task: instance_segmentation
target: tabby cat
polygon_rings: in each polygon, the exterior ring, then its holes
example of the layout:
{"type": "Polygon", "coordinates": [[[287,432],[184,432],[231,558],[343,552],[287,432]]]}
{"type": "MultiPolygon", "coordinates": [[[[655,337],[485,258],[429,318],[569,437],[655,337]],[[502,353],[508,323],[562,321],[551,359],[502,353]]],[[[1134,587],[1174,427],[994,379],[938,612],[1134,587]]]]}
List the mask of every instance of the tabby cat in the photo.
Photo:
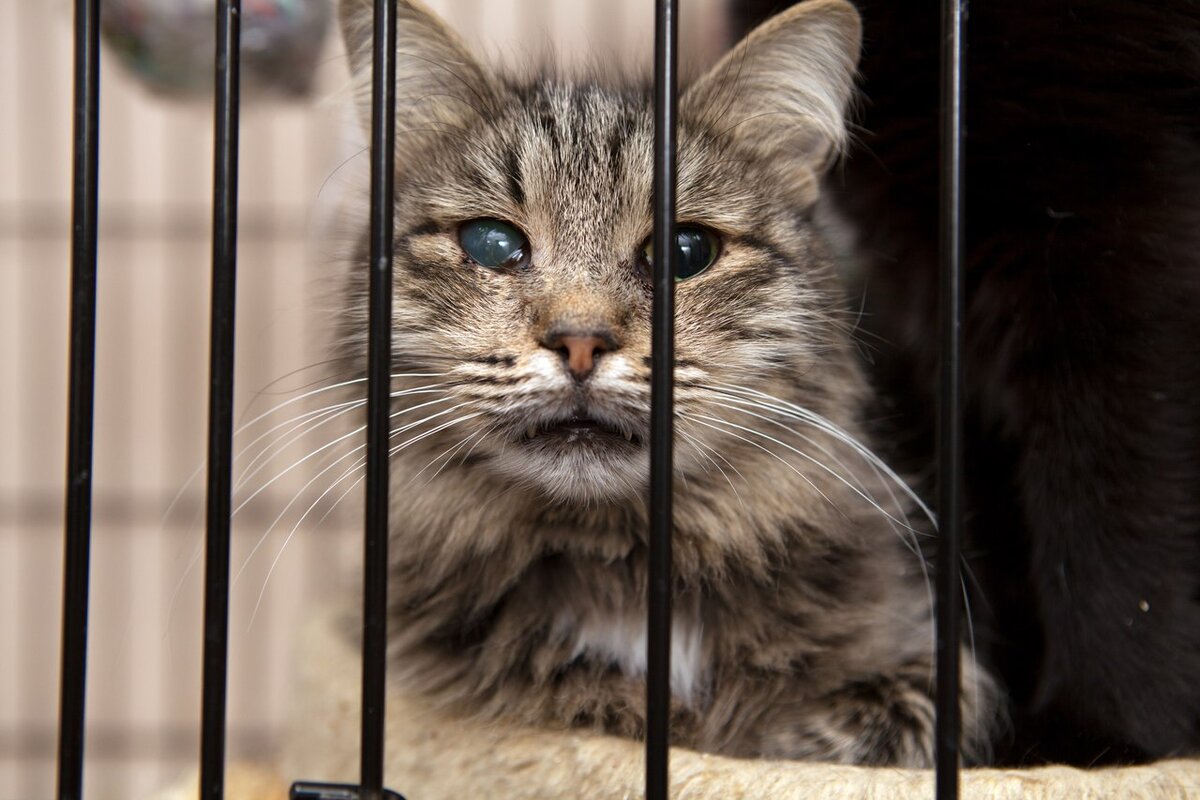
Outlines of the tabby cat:
{"type": "MultiPolygon", "coordinates": [[[[550,74],[504,78],[476,60],[457,37],[419,3],[399,2],[393,413],[390,674],[408,689],[449,710],[546,727],[578,727],[633,737],[643,735],[646,595],[652,115],[650,88],[604,75],[569,82],[550,74]]],[[[860,39],[859,16],[845,0],[811,0],[763,24],[680,96],[679,162],[672,731],[674,743],[728,755],[819,759],[847,763],[923,766],[933,761],[933,662],[931,600],[911,491],[866,448],[861,416],[868,398],[829,245],[816,222],[821,178],[843,145],[860,39]]],[[[984,758],[997,705],[991,682],[964,647],[963,706],[966,756],[984,758]]],[[[365,351],[366,225],[347,278],[340,347],[347,361],[362,364],[365,351]]],[[[371,6],[366,0],[342,0],[341,21],[364,119],[369,119],[371,6]]]]}

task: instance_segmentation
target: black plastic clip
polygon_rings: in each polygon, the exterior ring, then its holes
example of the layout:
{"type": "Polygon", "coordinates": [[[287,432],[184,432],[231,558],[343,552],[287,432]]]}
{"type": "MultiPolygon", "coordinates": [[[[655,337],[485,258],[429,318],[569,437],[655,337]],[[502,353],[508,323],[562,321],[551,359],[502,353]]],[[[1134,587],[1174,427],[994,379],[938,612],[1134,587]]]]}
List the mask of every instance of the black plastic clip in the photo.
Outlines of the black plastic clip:
{"type": "MultiPolygon", "coordinates": [[[[362,796],[359,785],[349,784],[319,783],[299,781],[292,784],[289,795],[290,800],[361,800],[362,796]]],[[[403,796],[395,792],[384,789],[383,794],[384,800],[406,800],[403,796]]]]}

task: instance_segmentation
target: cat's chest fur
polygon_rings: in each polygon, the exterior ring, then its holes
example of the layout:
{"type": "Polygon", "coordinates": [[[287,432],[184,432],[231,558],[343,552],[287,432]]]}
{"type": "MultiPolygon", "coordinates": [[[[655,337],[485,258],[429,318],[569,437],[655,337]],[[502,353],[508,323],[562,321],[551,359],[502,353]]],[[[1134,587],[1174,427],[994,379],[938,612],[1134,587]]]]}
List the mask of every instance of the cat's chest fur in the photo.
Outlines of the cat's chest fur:
{"type": "MultiPolygon", "coordinates": [[[[557,614],[553,628],[571,644],[571,660],[584,659],[595,664],[616,667],[627,679],[642,680],[647,675],[647,642],[648,621],[645,610],[584,610],[566,609],[557,614]]],[[[672,619],[670,658],[670,681],[672,695],[686,707],[695,707],[707,693],[710,679],[710,664],[705,647],[703,623],[693,609],[674,612],[672,619]]]]}

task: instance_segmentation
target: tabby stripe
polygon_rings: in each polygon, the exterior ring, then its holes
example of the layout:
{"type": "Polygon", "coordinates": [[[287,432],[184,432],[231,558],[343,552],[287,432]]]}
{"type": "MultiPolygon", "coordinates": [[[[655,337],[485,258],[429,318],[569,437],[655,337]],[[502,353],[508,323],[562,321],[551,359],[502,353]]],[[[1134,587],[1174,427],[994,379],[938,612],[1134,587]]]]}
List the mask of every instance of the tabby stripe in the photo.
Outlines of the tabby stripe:
{"type": "Polygon", "coordinates": [[[514,147],[505,151],[505,174],[507,178],[509,192],[513,200],[519,205],[524,205],[526,197],[523,182],[523,177],[520,166],[518,155],[514,147]]]}

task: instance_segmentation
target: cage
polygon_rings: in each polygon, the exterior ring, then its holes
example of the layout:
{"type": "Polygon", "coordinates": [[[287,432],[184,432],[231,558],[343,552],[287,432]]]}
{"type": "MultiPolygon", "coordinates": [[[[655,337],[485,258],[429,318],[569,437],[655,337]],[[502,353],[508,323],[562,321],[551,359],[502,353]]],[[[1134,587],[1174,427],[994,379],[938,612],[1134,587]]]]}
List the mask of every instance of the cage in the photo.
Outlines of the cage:
{"type": "MultiPolygon", "coordinates": [[[[67,389],[68,273],[29,265],[67,264],[71,251],[71,202],[70,10],[63,5],[8,2],[0,6],[6,43],[2,107],[18,109],[0,130],[0,199],[6,335],[0,336],[10,379],[19,389],[0,398],[6,440],[0,594],[0,640],[8,657],[0,667],[0,797],[52,797],[57,754],[59,795],[92,797],[140,797],[161,786],[205,751],[201,796],[221,797],[224,759],[271,764],[278,756],[292,693],[276,676],[295,658],[295,634],[316,603],[352,590],[339,576],[361,567],[359,502],[323,519],[321,536],[294,536],[275,516],[308,488],[317,467],[292,470],[237,512],[229,577],[204,580],[201,564],[206,400],[211,389],[207,346],[211,221],[217,253],[237,254],[236,372],[221,390],[245,420],[285,393],[302,391],[321,343],[311,319],[322,253],[311,234],[338,199],[339,183],[364,177],[362,147],[347,142],[347,122],[330,105],[248,95],[238,114],[236,67],[217,103],[217,126],[232,134],[239,157],[214,179],[206,156],[214,150],[211,100],[155,99],[109,56],[100,57],[99,252],[95,401],[77,400],[67,389]],[[81,602],[59,597],[63,558],[78,575],[87,553],[64,554],[62,453],[68,449],[67,406],[94,418],[70,438],[95,454],[77,501],[91,508],[90,606],[60,654],[57,626],[81,602]],[[229,655],[208,653],[221,675],[229,670],[229,697],[202,676],[202,594],[220,608],[231,577],[229,655]],[[86,634],[87,695],[73,713],[64,687],[65,716],[88,721],[72,745],[59,720],[58,664],[86,634]],[[202,734],[199,697],[217,722],[202,734]]],[[[435,5],[462,31],[505,60],[540,36],[571,57],[598,43],[648,64],[656,29],[664,111],[671,106],[675,2],[659,2],[656,25],[648,3],[447,2],[435,5]]],[[[1200,785],[1200,771],[1190,762],[1106,771],[980,771],[959,776],[956,737],[957,681],[938,701],[942,730],[936,796],[954,798],[960,781],[978,796],[1019,796],[1021,785],[1064,796],[1086,791],[1129,797],[1186,796],[1200,785]]],[[[927,796],[935,791],[934,775],[901,771],[868,777],[852,768],[742,764],[679,753],[672,769],[703,775],[711,795],[736,792],[860,796],[866,781],[888,796],[927,796]]],[[[544,748],[617,796],[645,785],[648,797],[667,797],[666,679],[661,656],[649,679],[651,711],[643,770],[638,745],[563,737],[525,741],[524,747],[544,748]]],[[[446,759],[460,774],[459,794],[499,787],[501,796],[538,796],[538,779],[525,777],[526,795],[495,771],[528,772],[527,751],[467,727],[456,730],[463,752],[489,752],[494,760],[446,759]]],[[[684,51],[702,62],[718,53],[724,38],[718,1],[685,0],[682,9],[684,51]]],[[[950,2],[943,79],[948,142],[961,141],[960,3],[950,2]]],[[[946,150],[943,227],[949,263],[955,265],[962,224],[958,150],[946,150]]],[[[362,797],[383,796],[383,718],[362,716],[364,739],[362,797]]],[[[947,480],[942,500],[944,563],[957,564],[954,483],[947,480]]],[[[947,429],[955,430],[961,364],[952,354],[942,389],[947,429]]],[[[345,83],[332,39],[317,63],[319,92],[345,83]]],[[[956,354],[958,273],[950,268],[943,342],[956,354]]],[[[337,735],[359,719],[352,687],[339,687],[321,702],[340,704],[337,735]]],[[[666,592],[652,606],[650,648],[666,648],[666,592]]],[[[947,641],[958,640],[953,601],[938,604],[947,641]]],[[[391,731],[389,741],[423,755],[422,735],[391,731]]],[[[948,569],[939,573],[940,598],[955,596],[959,576],[948,569]]],[[[960,446],[949,436],[942,467],[957,475],[960,446]]],[[[658,170],[668,186],[673,143],[662,139],[658,170]]],[[[239,4],[220,2],[218,46],[239,4]]],[[[658,530],[670,530],[669,509],[660,490],[650,508],[667,509],[658,530]]],[[[218,442],[208,461],[217,465],[234,455],[218,442]]],[[[95,25],[96,2],[76,4],[95,25]]],[[[672,217],[673,200],[659,206],[663,221],[672,217]]],[[[389,706],[408,710],[403,697],[389,696],[389,706]]],[[[208,557],[231,559],[220,544],[208,557]]],[[[957,674],[953,656],[939,668],[957,674]]],[[[218,518],[234,510],[217,500],[218,518]]],[[[669,343],[655,355],[670,363],[669,343]]],[[[669,455],[658,475],[670,475],[669,455]]]]}

